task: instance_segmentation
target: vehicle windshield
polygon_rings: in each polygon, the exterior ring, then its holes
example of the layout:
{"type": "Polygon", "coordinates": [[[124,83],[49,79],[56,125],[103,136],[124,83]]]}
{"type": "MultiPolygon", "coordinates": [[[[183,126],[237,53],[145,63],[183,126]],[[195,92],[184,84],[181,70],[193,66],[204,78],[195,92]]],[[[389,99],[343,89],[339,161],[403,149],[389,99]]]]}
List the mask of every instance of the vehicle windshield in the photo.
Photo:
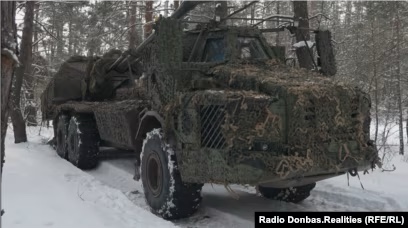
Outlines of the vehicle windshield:
{"type": "Polygon", "coordinates": [[[202,61],[207,62],[212,62],[223,61],[225,58],[225,51],[224,38],[210,38],[212,39],[207,39],[207,40],[202,61]]]}
{"type": "MultiPolygon", "coordinates": [[[[238,37],[236,45],[237,54],[237,58],[242,60],[263,59],[268,59],[267,55],[261,43],[258,38],[252,37],[238,37]]],[[[207,39],[202,60],[204,62],[216,62],[225,60],[225,44],[224,38],[211,38],[207,39]]]]}
{"type": "Polygon", "coordinates": [[[258,38],[250,37],[238,37],[237,48],[239,54],[238,58],[247,60],[248,59],[264,59],[268,58],[258,38]]]}

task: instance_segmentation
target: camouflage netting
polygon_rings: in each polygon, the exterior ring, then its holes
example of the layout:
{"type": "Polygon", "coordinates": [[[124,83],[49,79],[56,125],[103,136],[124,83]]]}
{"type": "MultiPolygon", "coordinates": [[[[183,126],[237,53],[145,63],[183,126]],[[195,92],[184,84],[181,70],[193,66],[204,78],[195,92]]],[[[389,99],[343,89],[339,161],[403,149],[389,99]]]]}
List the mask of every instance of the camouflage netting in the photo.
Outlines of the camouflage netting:
{"type": "Polygon", "coordinates": [[[148,89],[149,95],[152,95],[151,99],[156,106],[155,109],[158,110],[161,106],[166,104],[175,98],[176,81],[175,79],[178,75],[178,71],[180,68],[180,64],[182,60],[182,32],[180,23],[177,20],[169,18],[163,18],[158,25],[157,33],[155,39],[151,43],[147,44],[141,54],[143,69],[148,78],[148,89]]]}
{"type": "Polygon", "coordinates": [[[121,54],[119,50],[111,50],[101,57],[96,57],[90,58],[82,56],[76,56],[72,57],[62,64],[58,71],[48,85],[42,96],[42,111],[44,119],[51,119],[55,112],[55,105],[70,101],[79,101],[83,100],[100,101],[108,100],[114,98],[120,100],[127,99],[131,99],[135,97],[141,96],[140,88],[129,86],[132,85],[134,80],[140,77],[142,70],[139,62],[129,63],[127,68],[120,72],[116,68],[108,72],[110,67],[121,54]]]}
{"type": "Polygon", "coordinates": [[[94,59],[94,61],[90,63],[89,70],[90,71],[87,77],[88,86],[89,92],[89,96],[92,100],[96,100],[98,101],[113,98],[115,89],[124,81],[129,78],[129,72],[121,73],[114,70],[108,71],[111,66],[121,55],[121,51],[117,50],[112,50],[100,58],[98,57],[94,59]],[[114,81],[113,79],[118,79],[114,81]]]}
{"type": "Polygon", "coordinates": [[[106,140],[106,142],[112,142],[116,144],[115,146],[122,147],[125,149],[130,149],[128,148],[135,144],[135,136],[138,125],[138,118],[136,118],[143,109],[151,107],[145,100],[135,99],[135,97],[141,97],[134,93],[132,97],[127,97],[127,100],[111,102],[94,102],[80,101],[82,102],[71,101],[60,105],[56,108],[56,112],[68,112],[72,114],[76,113],[89,114],[95,114],[95,119],[98,125],[98,129],[101,139],[106,140]]]}
{"type": "Polygon", "coordinates": [[[213,78],[230,90],[187,93],[179,100],[180,109],[176,110],[183,113],[178,125],[185,149],[182,153],[184,170],[190,181],[208,180],[223,183],[245,183],[249,180],[255,183],[275,176],[282,179],[321,173],[339,172],[349,168],[363,166],[368,167],[376,158],[376,151],[369,141],[369,113],[370,101],[367,95],[350,85],[332,80],[310,71],[283,66],[273,61],[265,63],[239,64],[229,64],[216,66],[209,72],[213,78]],[[199,120],[196,125],[193,120],[199,120]]]}
{"type": "Polygon", "coordinates": [[[127,148],[131,145],[136,145],[136,140],[135,136],[139,125],[139,120],[140,119],[136,118],[143,109],[149,107],[145,101],[139,100],[123,100],[125,101],[113,102],[102,102],[101,105],[94,109],[95,118],[98,125],[98,129],[100,134],[101,139],[111,142],[115,143],[117,147],[127,148]]]}
{"type": "MultiPolygon", "coordinates": [[[[233,59],[228,63],[213,63],[183,62],[182,34],[180,24],[170,18],[161,20],[151,41],[146,43],[135,55],[142,65],[145,76],[137,88],[129,82],[141,75],[142,68],[129,62],[130,71],[116,69],[106,72],[121,53],[115,51],[100,58],[96,58],[89,62],[87,71],[83,60],[67,64],[61,69],[63,80],[49,85],[49,89],[54,91],[62,85],[65,79],[75,78],[74,89],[70,88],[68,99],[88,99],[94,102],[69,102],[59,107],[65,110],[84,112],[94,112],[102,139],[117,146],[137,145],[134,136],[138,124],[138,116],[144,108],[158,112],[165,122],[163,127],[166,133],[174,133],[178,139],[176,152],[183,181],[199,183],[224,183],[257,184],[263,181],[279,181],[283,179],[297,179],[305,176],[330,174],[347,171],[356,168],[368,168],[377,160],[376,148],[369,142],[370,101],[367,95],[352,86],[304,69],[296,69],[282,65],[276,61],[242,61],[233,59]],[[101,102],[112,98],[116,102],[101,102]],[[68,72],[68,67],[75,69],[68,72]]],[[[184,61],[195,55],[187,55],[190,48],[184,48],[184,61]]],[[[323,69],[329,76],[332,69],[323,69]]],[[[228,45],[233,46],[232,42],[227,41],[228,45]]]]}
{"type": "Polygon", "coordinates": [[[83,80],[86,74],[87,58],[82,56],[76,56],[72,57],[62,64],[57,73],[53,76],[54,84],[54,99],[58,101],[64,102],[69,100],[73,100],[82,99],[82,95],[85,88],[83,82],[83,80]]]}
{"type": "Polygon", "coordinates": [[[63,63],[57,72],[53,77],[41,97],[43,118],[48,119],[52,117],[55,110],[55,104],[60,104],[67,101],[74,100],[81,100],[83,92],[86,90],[86,86],[83,80],[86,74],[87,58],[80,56],[74,56],[69,59],[63,63]]]}

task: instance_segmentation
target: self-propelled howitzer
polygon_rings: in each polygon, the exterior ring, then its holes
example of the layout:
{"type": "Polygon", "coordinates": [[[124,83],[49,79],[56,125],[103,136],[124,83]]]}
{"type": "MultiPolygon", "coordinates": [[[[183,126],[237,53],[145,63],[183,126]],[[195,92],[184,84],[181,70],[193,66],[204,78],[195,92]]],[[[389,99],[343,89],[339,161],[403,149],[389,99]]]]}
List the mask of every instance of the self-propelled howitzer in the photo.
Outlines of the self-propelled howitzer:
{"type": "Polygon", "coordinates": [[[183,31],[180,19],[171,17],[158,20],[155,25],[155,33],[133,53],[130,59],[118,52],[111,52],[100,58],[89,58],[75,57],[64,63],[43,95],[43,108],[44,118],[54,121],[56,147],[58,154],[80,168],[92,168],[97,165],[99,146],[109,146],[134,151],[137,157],[134,179],[142,181],[145,197],[152,211],[166,219],[175,219],[190,216],[196,211],[201,201],[201,189],[204,183],[233,184],[249,184],[255,186],[264,197],[291,202],[300,202],[308,197],[316,182],[347,173],[354,175],[359,171],[373,168],[378,161],[377,150],[369,135],[371,101],[369,96],[357,87],[340,82],[310,70],[293,68],[284,64],[266,41],[261,30],[255,27],[239,27],[225,26],[214,21],[189,31],[183,31]]]}

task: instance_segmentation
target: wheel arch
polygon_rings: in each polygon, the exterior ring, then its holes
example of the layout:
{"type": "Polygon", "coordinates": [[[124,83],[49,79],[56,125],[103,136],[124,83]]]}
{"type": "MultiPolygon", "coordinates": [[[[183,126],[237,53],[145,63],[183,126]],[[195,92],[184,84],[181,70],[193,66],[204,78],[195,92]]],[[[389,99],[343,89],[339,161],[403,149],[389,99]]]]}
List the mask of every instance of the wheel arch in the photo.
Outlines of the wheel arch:
{"type": "Polygon", "coordinates": [[[135,145],[135,149],[138,154],[140,154],[142,149],[143,144],[143,140],[145,139],[147,133],[151,131],[156,128],[163,128],[164,124],[164,119],[157,112],[153,111],[148,111],[144,113],[144,114],[140,119],[139,127],[138,128],[135,137],[136,141],[135,145]]]}
{"type": "Polygon", "coordinates": [[[149,138],[144,145],[146,149],[143,153],[141,160],[140,171],[140,177],[146,201],[153,213],[167,220],[179,219],[188,217],[195,213],[200,205],[202,200],[201,192],[203,184],[191,183],[183,182],[178,167],[176,159],[173,155],[173,152],[171,146],[164,142],[162,137],[164,132],[159,131],[155,130],[151,131],[152,135],[147,138],[149,138]],[[149,160],[155,156],[157,159],[157,167],[154,162],[149,165],[149,160]],[[156,173],[163,173],[160,175],[154,174],[156,173]],[[168,165],[172,163],[174,165],[168,165]]]}

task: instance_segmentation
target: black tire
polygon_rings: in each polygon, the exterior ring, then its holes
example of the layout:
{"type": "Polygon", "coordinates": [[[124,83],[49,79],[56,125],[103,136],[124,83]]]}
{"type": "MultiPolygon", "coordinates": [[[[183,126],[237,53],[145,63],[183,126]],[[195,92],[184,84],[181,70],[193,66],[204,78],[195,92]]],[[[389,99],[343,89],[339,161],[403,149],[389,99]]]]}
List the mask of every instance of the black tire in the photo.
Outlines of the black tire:
{"type": "Polygon", "coordinates": [[[273,188],[258,186],[258,189],[262,196],[266,198],[276,200],[294,203],[299,203],[301,202],[310,196],[310,192],[313,190],[316,185],[316,183],[312,183],[307,185],[295,187],[285,188],[273,188]]]}
{"type": "Polygon", "coordinates": [[[58,116],[56,132],[55,138],[56,136],[56,151],[59,156],[65,159],[67,158],[67,147],[66,140],[68,133],[69,117],[66,115],[61,114],[61,115],[58,116]]]}
{"type": "Polygon", "coordinates": [[[67,141],[68,160],[77,167],[81,169],[91,169],[97,166],[98,163],[99,145],[100,140],[95,121],[92,116],[77,115],[72,117],[69,123],[67,141]]]}
{"type": "Polygon", "coordinates": [[[203,184],[187,183],[182,182],[180,173],[177,166],[176,156],[172,148],[162,140],[162,135],[160,129],[155,129],[147,134],[144,144],[141,156],[141,165],[140,170],[143,188],[146,201],[153,213],[167,220],[171,220],[189,217],[197,211],[202,201],[201,192],[203,184]]]}

